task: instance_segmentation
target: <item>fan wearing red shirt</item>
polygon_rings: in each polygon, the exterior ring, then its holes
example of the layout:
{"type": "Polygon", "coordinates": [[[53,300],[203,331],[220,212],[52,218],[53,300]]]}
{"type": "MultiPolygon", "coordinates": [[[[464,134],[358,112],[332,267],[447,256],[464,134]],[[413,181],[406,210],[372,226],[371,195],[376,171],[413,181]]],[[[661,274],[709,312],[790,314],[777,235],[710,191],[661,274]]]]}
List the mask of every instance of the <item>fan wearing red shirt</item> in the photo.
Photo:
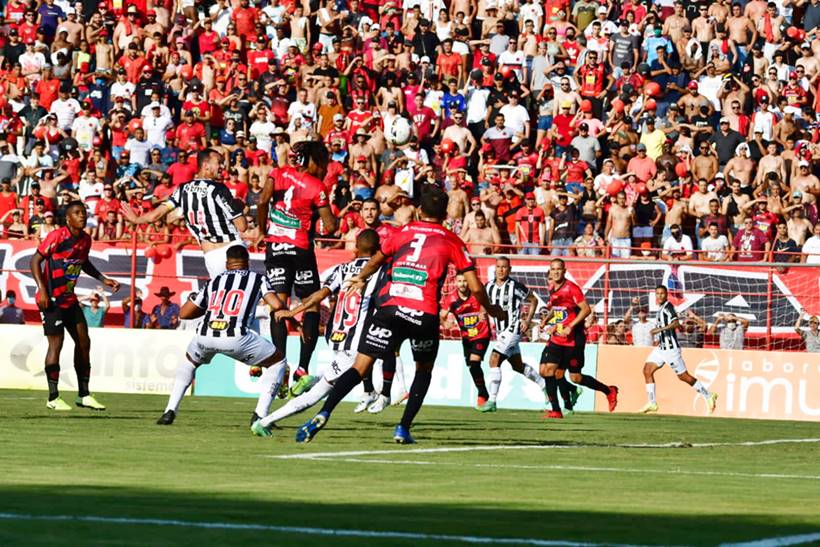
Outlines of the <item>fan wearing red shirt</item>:
{"type": "Polygon", "coordinates": [[[196,152],[201,149],[205,148],[206,144],[205,131],[203,124],[194,120],[194,111],[188,110],[184,112],[183,123],[176,129],[176,135],[177,143],[180,149],[191,152],[196,152]]]}
{"type": "MultiPolygon", "coordinates": [[[[313,218],[316,213],[322,221],[325,230],[332,233],[336,228],[336,219],[331,210],[323,181],[329,158],[328,149],[319,141],[302,141],[293,145],[288,166],[272,170],[266,182],[259,200],[257,212],[257,221],[267,243],[265,262],[266,274],[272,286],[282,301],[287,302],[292,292],[300,299],[306,298],[319,289],[319,275],[313,241],[315,233],[313,218]]],[[[300,359],[295,375],[300,381],[292,387],[292,394],[298,395],[309,387],[313,379],[308,373],[308,367],[318,339],[319,319],[318,303],[303,313],[300,359]]],[[[287,329],[283,320],[271,321],[271,337],[277,348],[286,348],[287,329]]]]}
{"type": "Polygon", "coordinates": [[[421,220],[408,223],[397,233],[382,243],[381,250],[374,255],[350,284],[351,289],[361,290],[369,279],[390,259],[385,290],[386,299],[370,318],[360,341],[354,366],[338,378],[321,411],[297,431],[296,442],[309,442],[326,424],[332,411],[343,398],[358,385],[377,359],[393,355],[405,340],[409,339],[416,364],[416,372],[401,422],[395,429],[393,438],[397,443],[408,444],[415,442],[410,434],[410,427],[423,402],[430,385],[433,366],[438,353],[441,287],[451,265],[463,275],[471,292],[490,315],[500,318],[506,317],[504,311],[490,303],[484,288],[475,271],[475,265],[462,240],[441,225],[447,217],[448,197],[444,191],[436,187],[431,187],[421,194],[420,202],[421,220]]]}
{"type": "Polygon", "coordinates": [[[196,155],[189,155],[187,151],[183,150],[179,150],[177,157],[177,161],[169,166],[165,173],[171,177],[171,186],[169,194],[176,188],[185,183],[192,181],[197,173],[196,155]]]}
{"type": "Polygon", "coordinates": [[[225,186],[229,189],[233,197],[245,203],[246,201],[249,189],[247,184],[238,179],[232,176],[231,178],[224,182],[225,186]]]}
{"type": "Polygon", "coordinates": [[[73,201],[67,207],[65,215],[66,225],[49,233],[31,259],[30,268],[37,286],[36,301],[41,314],[45,335],[49,343],[45,361],[45,371],[49,392],[47,409],[66,411],[72,408],[59,397],[58,385],[60,372],[60,354],[66,330],[75,343],[74,366],[77,375],[78,395],[75,401],[76,406],[100,410],[106,410],[89,392],[90,366],[90,342],[86,320],[74,291],[77,280],[83,271],[115,292],[119,290],[119,282],[104,276],[89,260],[91,238],[85,231],[88,215],[85,205],[79,201],[73,201]]]}
{"type": "Polygon", "coordinates": [[[255,8],[249,7],[249,0],[240,0],[240,7],[234,9],[231,18],[236,27],[236,33],[244,38],[246,43],[254,40],[256,33],[256,25],[259,19],[259,11],[255,8]]]}
{"type": "Polygon", "coordinates": [[[519,208],[515,215],[515,231],[520,254],[528,254],[537,255],[541,253],[540,247],[544,246],[546,233],[544,212],[540,207],[536,206],[535,196],[533,192],[528,192],[525,196],[525,203],[524,207],[519,208]]]}
{"type": "Polygon", "coordinates": [[[563,259],[554,259],[550,262],[549,281],[550,279],[549,313],[542,321],[541,328],[546,329],[550,336],[549,342],[541,355],[541,372],[546,382],[546,389],[551,408],[546,417],[551,418],[563,418],[558,399],[558,378],[564,377],[564,372],[568,370],[572,382],[603,393],[607,397],[610,413],[617,407],[618,388],[614,386],[606,386],[595,378],[581,373],[584,363],[585,338],[584,321],[592,311],[579,286],[565,277],[566,267],[563,259]]]}
{"type": "Polygon", "coordinates": [[[771,244],[765,234],[760,230],[754,226],[754,219],[748,217],[744,219],[744,228],[738,231],[733,240],[734,256],[734,261],[749,262],[759,262],[764,260],[770,249],[771,244]]]}
{"type": "Polygon", "coordinates": [[[463,75],[463,60],[461,55],[452,51],[453,39],[448,37],[442,43],[443,50],[438,56],[436,60],[436,73],[441,81],[445,81],[451,78],[455,78],[462,83],[463,75]]]}
{"type": "Polygon", "coordinates": [[[49,67],[43,69],[43,78],[38,81],[35,87],[35,90],[39,97],[40,103],[46,110],[50,110],[52,104],[58,97],[58,95],[61,84],[60,80],[52,76],[52,69],[49,67]]]}
{"type": "Polygon", "coordinates": [[[104,187],[102,199],[98,200],[96,205],[94,214],[97,218],[98,223],[102,224],[105,220],[109,212],[114,212],[119,217],[121,206],[121,201],[113,197],[113,187],[107,183],[104,187]]]}

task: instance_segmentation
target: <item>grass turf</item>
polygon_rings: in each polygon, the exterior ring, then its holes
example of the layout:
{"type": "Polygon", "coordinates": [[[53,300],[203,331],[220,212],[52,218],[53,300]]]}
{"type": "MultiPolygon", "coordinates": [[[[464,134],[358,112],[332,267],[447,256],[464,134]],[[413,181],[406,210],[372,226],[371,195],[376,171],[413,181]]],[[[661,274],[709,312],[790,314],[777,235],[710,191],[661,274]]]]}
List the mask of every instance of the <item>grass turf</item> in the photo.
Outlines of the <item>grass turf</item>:
{"type": "MultiPolygon", "coordinates": [[[[293,443],[294,428],[311,416],[307,413],[285,421],[273,440],[252,437],[247,425],[254,403],[249,399],[186,398],[176,424],[167,428],[153,425],[165,404],[165,396],[104,394],[99,397],[110,409],[99,413],[76,408],[59,416],[45,409],[43,392],[0,391],[0,513],[172,519],[204,522],[237,523],[611,543],[706,545],[820,531],[820,443],[672,448],[627,448],[613,445],[637,443],[720,443],[820,437],[820,425],[811,423],[620,415],[581,415],[545,422],[539,412],[503,411],[486,416],[469,409],[424,407],[413,430],[419,445],[399,448],[389,438],[402,410],[393,406],[381,415],[353,415],[351,405],[340,405],[327,428],[308,446],[293,443]],[[389,449],[398,453],[315,460],[272,458],[277,455],[389,449]],[[407,452],[407,448],[476,447],[490,445],[556,445],[552,448],[427,453],[407,452]]],[[[0,519],[0,545],[168,546],[206,544],[243,546],[263,540],[280,545],[318,546],[389,545],[464,545],[458,542],[386,538],[333,537],[262,530],[232,530],[72,521],[61,522],[0,519]]]]}

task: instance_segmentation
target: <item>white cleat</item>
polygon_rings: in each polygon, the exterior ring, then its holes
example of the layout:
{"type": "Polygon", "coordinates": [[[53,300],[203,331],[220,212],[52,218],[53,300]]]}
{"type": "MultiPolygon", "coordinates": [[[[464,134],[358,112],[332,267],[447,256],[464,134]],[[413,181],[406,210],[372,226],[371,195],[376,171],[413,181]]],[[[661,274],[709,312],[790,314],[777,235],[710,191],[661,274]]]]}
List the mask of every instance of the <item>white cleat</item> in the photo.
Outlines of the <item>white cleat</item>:
{"type": "Polygon", "coordinates": [[[372,414],[376,414],[381,412],[390,405],[390,398],[386,396],[380,394],[374,402],[368,406],[367,411],[372,414]]]}
{"type": "Polygon", "coordinates": [[[363,394],[361,399],[359,403],[354,409],[354,413],[359,413],[363,412],[368,409],[371,404],[375,402],[378,396],[375,392],[367,392],[363,394]]]}
{"type": "Polygon", "coordinates": [[[645,414],[658,412],[659,408],[657,404],[655,403],[648,403],[637,412],[644,414],[645,414]]]}

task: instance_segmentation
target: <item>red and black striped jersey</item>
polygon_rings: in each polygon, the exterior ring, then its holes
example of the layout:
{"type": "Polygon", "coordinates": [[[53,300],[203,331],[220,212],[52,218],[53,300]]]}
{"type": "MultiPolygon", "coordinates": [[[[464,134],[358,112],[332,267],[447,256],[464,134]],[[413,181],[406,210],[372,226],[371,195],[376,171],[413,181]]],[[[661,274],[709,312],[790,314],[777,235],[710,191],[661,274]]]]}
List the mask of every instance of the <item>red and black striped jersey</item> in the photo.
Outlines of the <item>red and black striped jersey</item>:
{"type": "Polygon", "coordinates": [[[458,294],[449,307],[449,312],[456,318],[462,338],[469,341],[490,338],[491,335],[488,320],[475,296],[471,294],[464,300],[458,294]]]}
{"type": "Polygon", "coordinates": [[[92,241],[90,236],[83,231],[77,237],[73,236],[67,227],[63,226],[49,233],[39,246],[37,252],[46,259],[44,273],[47,283],[48,296],[55,305],[61,308],[68,308],[78,303],[74,289],[83,267],[88,258],[92,241]]]}
{"type": "MultiPolygon", "coordinates": [[[[563,328],[568,326],[576,317],[580,310],[579,304],[585,300],[582,290],[577,284],[567,279],[557,288],[551,282],[550,288],[549,304],[553,313],[548,324],[560,325],[550,339],[551,344],[570,347],[575,347],[577,337],[575,332],[570,332],[568,337],[563,328]]],[[[583,324],[577,327],[582,332],[583,324]]]]}
{"type": "Polygon", "coordinates": [[[319,179],[290,167],[285,167],[272,170],[270,175],[274,187],[269,214],[269,221],[265,240],[272,243],[293,245],[302,249],[310,249],[312,245],[314,213],[320,208],[329,205],[324,184],[319,179]]]}

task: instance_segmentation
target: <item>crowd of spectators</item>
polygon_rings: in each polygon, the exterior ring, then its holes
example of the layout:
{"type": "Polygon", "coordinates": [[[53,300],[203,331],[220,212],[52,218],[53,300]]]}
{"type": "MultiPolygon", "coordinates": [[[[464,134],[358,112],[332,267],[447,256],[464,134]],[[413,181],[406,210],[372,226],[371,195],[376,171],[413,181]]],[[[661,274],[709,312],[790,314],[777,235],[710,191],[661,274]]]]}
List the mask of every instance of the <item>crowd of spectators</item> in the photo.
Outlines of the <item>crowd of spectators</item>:
{"type": "Polygon", "coordinates": [[[180,220],[136,228],[125,222],[118,208],[127,201],[138,211],[148,209],[196,174],[195,152],[209,146],[225,155],[224,182],[246,206],[249,241],[259,241],[254,212],[270,170],[288,163],[290,146],[303,139],[321,139],[333,157],[325,181],[340,226],[323,245],[350,245],[348,234],[363,226],[362,207],[372,198],[382,219],[401,224],[413,218],[415,201],[425,184],[442,185],[450,194],[448,225],[480,255],[501,252],[674,260],[820,262],[818,107],[820,103],[820,1],[744,1],[450,0],[232,0],[128,1],[7,0],[0,23],[0,223],[3,238],[40,240],[58,225],[66,203],[79,198],[89,206],[89,232],[99,241],[127,240],[137,228],[140,242],[181,246],[191,243],[180,220]],[[409,143],[396,146],[385,136],[398,116],[409,119],[414,131],[409,143]]]}

